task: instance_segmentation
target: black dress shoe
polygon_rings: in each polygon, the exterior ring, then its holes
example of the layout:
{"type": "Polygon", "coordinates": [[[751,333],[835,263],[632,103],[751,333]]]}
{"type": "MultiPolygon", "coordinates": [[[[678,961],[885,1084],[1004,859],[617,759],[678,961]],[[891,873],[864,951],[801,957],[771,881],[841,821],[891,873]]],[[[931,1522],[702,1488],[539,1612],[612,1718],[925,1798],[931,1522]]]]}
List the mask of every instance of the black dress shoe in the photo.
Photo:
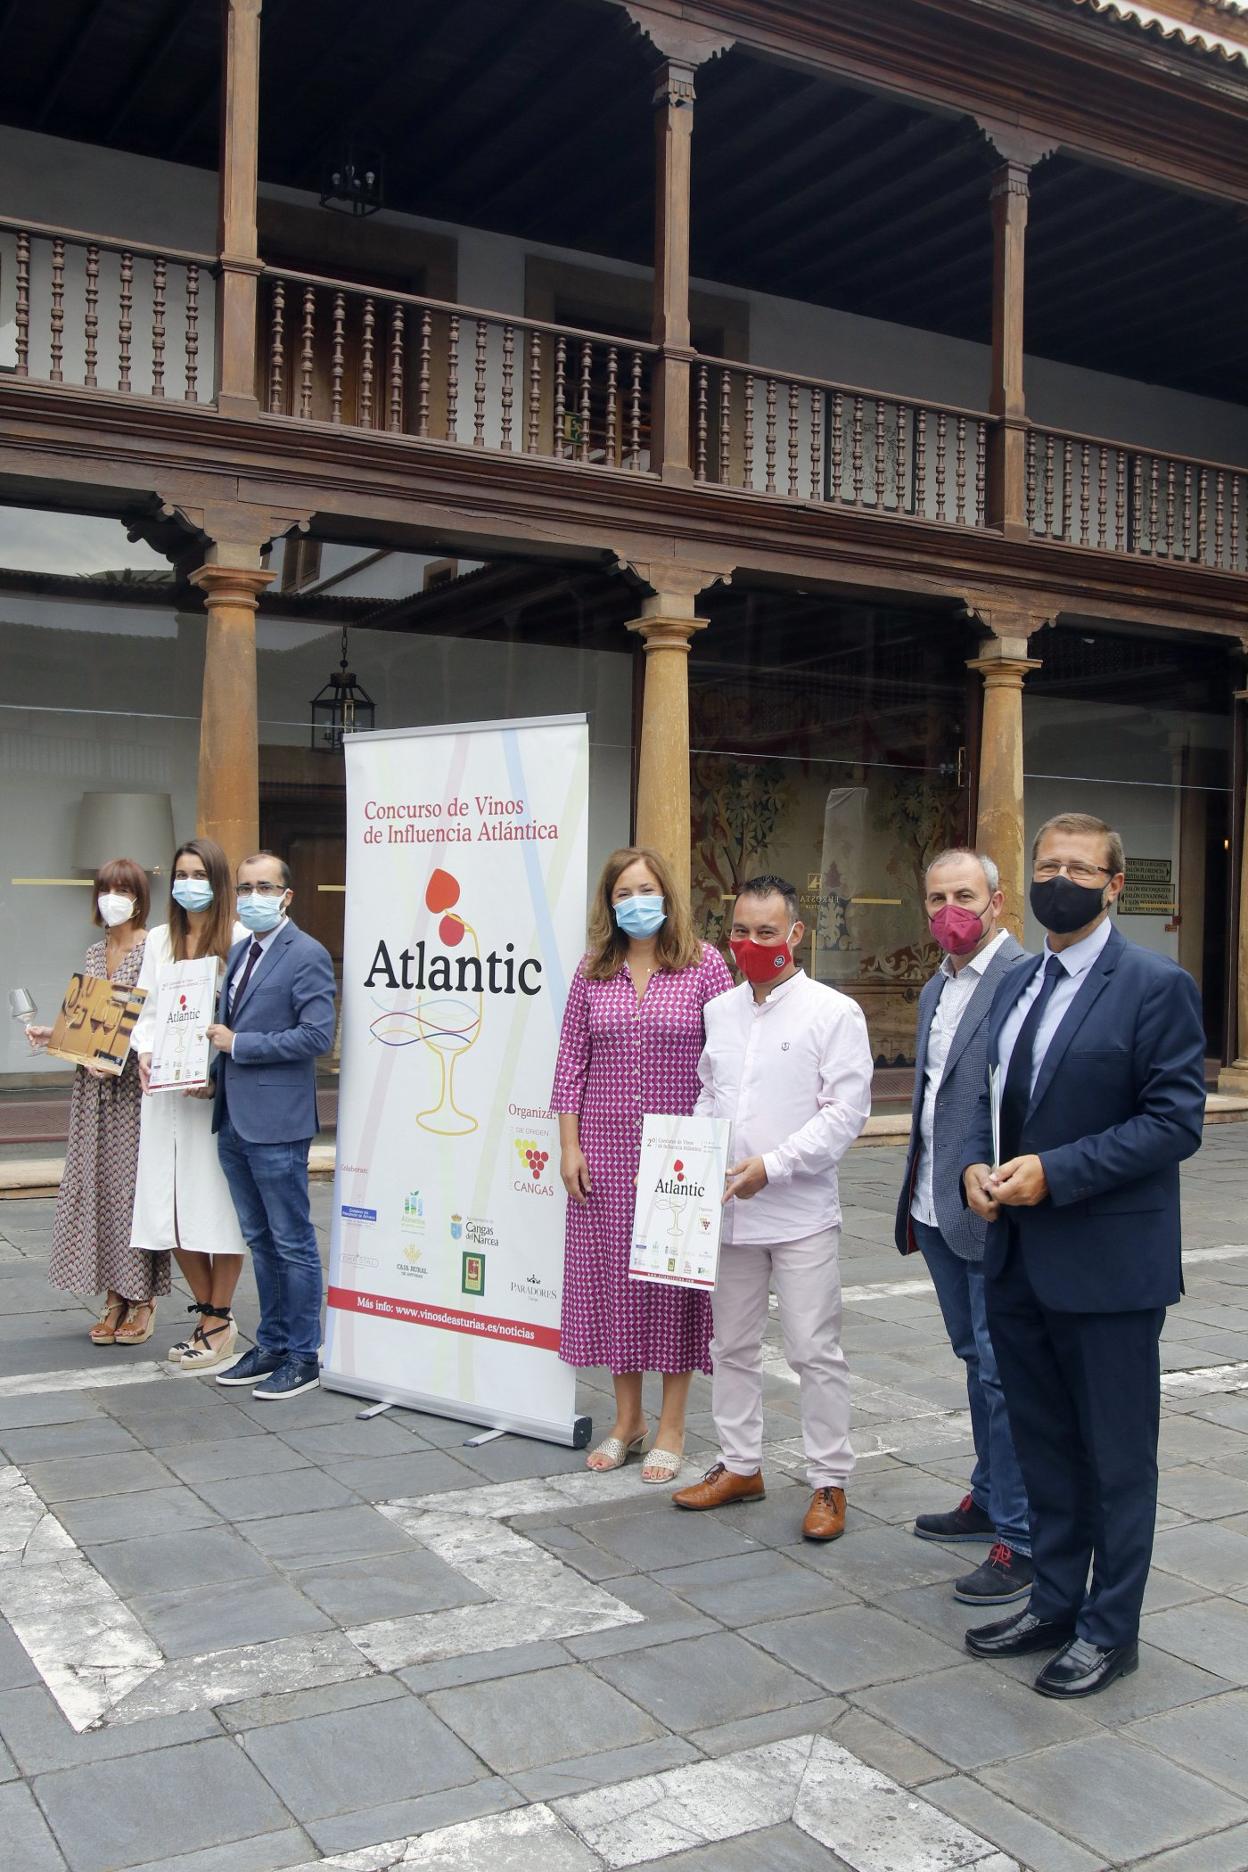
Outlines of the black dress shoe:
{"type": "Polygon", "coordinates": [[[1058,1698],[1074,1698],[1095,1694],[1119,1677],[1133,1673],[1139,1667],[1138,1642],[1111,1648],[1102,1648],[1077,1636],[1046,1664],[1035,1680],[1034,1688],[1043,1695],[1058,1698]]]}
{"type": "Polygon", "coordinates": [[[1028,1610],[1019,1613],[1010,1618],[972,1628],[965,1633],[965,1647],[975,1656],[989,1658],[1017,1656],[1044,1649],[1057,1649],[1068,1644],[1074,1637],[1073,1624],[1039,1619],[1028,1610]]]}
{"type": "Polygon", "coordinates": [[[914,1525],[914,1532],[919,1538],[944,1542],[996,1541],[995,1526],[990,1516],[974,1502],[973,1497],[968,1493],[955,1510],[942,1513],[931,1512],[917,1515],[914,1525]]]}

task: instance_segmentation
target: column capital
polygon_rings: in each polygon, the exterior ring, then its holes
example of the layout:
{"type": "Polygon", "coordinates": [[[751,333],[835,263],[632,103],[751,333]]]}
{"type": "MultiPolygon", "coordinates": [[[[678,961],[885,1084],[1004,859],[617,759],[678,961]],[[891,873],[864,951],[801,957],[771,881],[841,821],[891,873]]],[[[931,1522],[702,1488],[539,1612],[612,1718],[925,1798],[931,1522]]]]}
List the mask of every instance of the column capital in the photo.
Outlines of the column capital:
{"type": "Polygon", "coordinates": [[[647,655],[659,651],[673,651],[689,655],[692,637],[695,633],[708,627],[708,619],[692,616],[676,616],[654,613],[630,621],[627,628],[639,634],[642,638],[647,655]]]}
{"type": "Polygon", "coordinates": [[[206,562],[189,575],[189,582],[202,590],[209,605],[215,603],[255,609],[260,595],[276,575],[268,570],[245,568],[206,562]]]}
{"type": "Polygon", "coordinates": [[[1001,159],[1002,170],[1016,172],[1021,177],[1025,194],[1027,173],[1042,160],[1054,153],[1059,146],[1058,140],[988,116],[977,115],[975,120],[986,139],[1001,159]]]}
{"type": "MultiPolygon", "coordinates": [[[[635,25],[650,41],[669,64],[683,69],[692,87],[693,74],[699,66],[720,55],[736,43],[735,36],[661,12],[641,0],[625,0],[625,10],[635,25]]],[[[662,93],[656,92],[656,103],[662,93]]]]}
{"type": "Polygon", "coordinates": [[[1041,660],[1029,658],[1024,654],[1011,654],[1009,640],[1000,642],[995,650],[987,651],[979,657],[968,661],[966,667],[981,674],[986,688],[1004,687],[1021,689],[1028,673],[1043,666],[1041,660]]]}
{"type": "Polygon", "coordinates": [[[729,584],[735,567],[725,560],[716,565],[695,565],[680,560],[634,559],[620,555],[615,561],[615,570],[630,573],[650,589],[642,604],[643,619],[659,616],[690,619],[694,617],[695,600],[704,591],[716,584],[729,584]]]}

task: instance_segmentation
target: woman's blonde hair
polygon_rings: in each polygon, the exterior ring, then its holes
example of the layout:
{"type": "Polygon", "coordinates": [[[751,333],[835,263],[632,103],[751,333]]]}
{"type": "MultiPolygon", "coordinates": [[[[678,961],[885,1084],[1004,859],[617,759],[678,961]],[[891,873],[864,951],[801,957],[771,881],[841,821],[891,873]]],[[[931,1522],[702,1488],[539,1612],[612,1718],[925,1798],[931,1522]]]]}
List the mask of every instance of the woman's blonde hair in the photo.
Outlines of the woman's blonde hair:
{"type": "Polygon", "coordinates": [[[665,902],[666,918],[658,933],[656,943],[656,961],[661,969],[676,972],[700,963],[703,946],[694,931],[689,901],[677,887],[668,864],[656,850],[642,847],[628,847],[615,850],[606,861],[593,898],[587,932],[588,950],[583,972],[588,980],[611,980],[624,966],[630,939],[615,921],[611,896],[622,873],[634,863],[642,860],[653,875],[665,902]]]}

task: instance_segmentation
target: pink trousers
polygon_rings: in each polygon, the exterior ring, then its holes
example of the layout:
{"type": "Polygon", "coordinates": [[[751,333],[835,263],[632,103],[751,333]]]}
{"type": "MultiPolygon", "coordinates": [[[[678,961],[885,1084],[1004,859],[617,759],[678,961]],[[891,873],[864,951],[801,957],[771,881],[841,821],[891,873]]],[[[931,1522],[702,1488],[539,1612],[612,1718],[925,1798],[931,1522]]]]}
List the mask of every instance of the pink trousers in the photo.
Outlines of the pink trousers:
{"type": "Polygon", "coordinates": [[[762,1350],[770,1286],[775,1286],[786,1359],[799,1378],[802,1428],[810,1487],[844,1486],[855,1463],[849,1439],[850,1410],[849,1371],[840,1344],[842,1314],[838,1228],[802,1239],[778,1244],[730,1243],[722,1247],[713,1301],[712,1408],[723,1460],[729,1472],[749,1476],[761,1467],[763,1442],[762,1350]]]}

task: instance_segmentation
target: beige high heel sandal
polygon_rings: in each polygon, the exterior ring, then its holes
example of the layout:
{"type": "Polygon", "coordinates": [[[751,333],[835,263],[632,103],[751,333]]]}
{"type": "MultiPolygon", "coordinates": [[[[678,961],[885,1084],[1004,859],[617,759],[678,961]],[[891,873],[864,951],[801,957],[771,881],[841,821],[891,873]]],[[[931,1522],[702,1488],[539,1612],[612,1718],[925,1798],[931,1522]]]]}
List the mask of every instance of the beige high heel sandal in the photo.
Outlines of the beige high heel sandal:
{"type": "Polygon", "coordinates": [[[127,1312],[128,1303],[124,1299],[120,1299],[105,1303],[96,1321],[89,1331],[89,1337],[92,1343],[99,1346],[109,1346],[115,1343],[117,1328],[122,1322],[127,1312]]]}
{"type": "Polygon", "coordinates": [[[114,1344],[137,1345],[144,1343],[152,1337],[155,1328],[156,1302],[146,1303],[128,1303],[126,1313],[121,1325],[115,1332],[114,1344]],[[145,1309],[148,1315],[144,1329],[140,1331],[127,1331],[126,1327],[145,1309]]]}

